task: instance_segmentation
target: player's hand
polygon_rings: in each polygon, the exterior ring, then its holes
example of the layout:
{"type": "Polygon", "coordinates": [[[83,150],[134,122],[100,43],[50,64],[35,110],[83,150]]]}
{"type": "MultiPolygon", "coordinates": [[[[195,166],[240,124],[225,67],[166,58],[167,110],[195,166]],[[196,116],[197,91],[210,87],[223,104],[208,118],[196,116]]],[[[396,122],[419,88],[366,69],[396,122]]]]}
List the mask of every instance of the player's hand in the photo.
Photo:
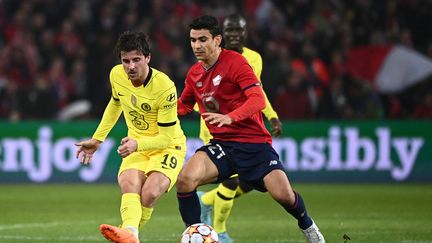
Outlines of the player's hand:
{"type": "Polygon", "coordinates": [[[94,153],[98,148],[101,143],[102,142],[92,138],[75,144],[77,146],[78,146],[76,153],[76,158],[79,159],[82,164],[87,164],[91,163],[92,157],[94,153]]]}
{"type": "Polygon", "coordinates": [[[225,114],[213,113],[207,112],[202,114],[203,117],[206,122],[209,122],[209,124],[215,124],[218,126],[216,127],[221,127],[224,125],[229,125],[233,123],[233,121],[231,117],[225,114]]]}
{"type": "Polygon", "coordinates": [[[121,145],[118,147],[117,151],[119,155],[123,158],[127,157],[128,156],[132,153],[137,151],[137,147],[138,147],[137,141],[131,138],[127,137],[126,137],[121,140],[121,145]]]}
{"type": "Polygon", "coordinates": [[[277,118],[273,118],[269,120],[270,124],[271,124],[272,134],[275,137],[279,137],[282,133],[282,125],[281,121],[277,118]]]}

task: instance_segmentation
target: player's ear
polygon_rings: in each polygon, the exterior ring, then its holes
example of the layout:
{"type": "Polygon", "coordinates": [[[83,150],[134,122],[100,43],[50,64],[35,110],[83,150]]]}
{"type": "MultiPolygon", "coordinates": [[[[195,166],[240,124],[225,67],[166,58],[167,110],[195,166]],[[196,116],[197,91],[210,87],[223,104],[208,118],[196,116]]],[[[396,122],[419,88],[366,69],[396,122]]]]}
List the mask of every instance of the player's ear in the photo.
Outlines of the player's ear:
{"type": "Polygon", "coordinates": [[[216,46],[218,47],[221,46],[222,39],[222,35],[218,34],[220,35],[217,35],[214,37],[216,46]]]}
{"type": "Polygon", "coordinates": [[[149,63],[151,59],[151,54],[148,54],[145,58],[147,63],[149,63]]]}

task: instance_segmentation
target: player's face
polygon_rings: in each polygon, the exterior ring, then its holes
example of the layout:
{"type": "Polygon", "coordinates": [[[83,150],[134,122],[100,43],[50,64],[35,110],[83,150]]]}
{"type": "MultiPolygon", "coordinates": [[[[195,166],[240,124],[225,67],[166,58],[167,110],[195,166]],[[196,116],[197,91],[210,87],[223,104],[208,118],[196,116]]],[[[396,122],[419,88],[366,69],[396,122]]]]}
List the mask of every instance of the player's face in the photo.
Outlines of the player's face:
{"type": "Polygon", "coordinates": [[[228,20],[224,22],[223,30],[223,34],[225,42],[225,48],[232,50],[234,50],[240,52],[244,45],[245,37],[246,39],[246,32],[245,25],[237,21],[234,21],[228,20]]]}
{"type": "Polygon", "coordinates": [[[206,29],[197,30],[191,29],[190,34],[190,39],[192,50],[196,58],[201,61],[206,62],[214,59],[218,57],[218,51],[222,38],[219,34],[213,38],[210,32],[206,29]]]}
{"type": "Polygon", "coordinates": [[[124,69],[127,74],[129,79],[133,82],[136,83],[143,82],[145,79],[148,72],[149,67],[148,66],[150,59],[150,55],[146,57],[141,53],[136,50],[131,51],[127,52],[122,51],[120,55],[121,61],[124,69]]]}

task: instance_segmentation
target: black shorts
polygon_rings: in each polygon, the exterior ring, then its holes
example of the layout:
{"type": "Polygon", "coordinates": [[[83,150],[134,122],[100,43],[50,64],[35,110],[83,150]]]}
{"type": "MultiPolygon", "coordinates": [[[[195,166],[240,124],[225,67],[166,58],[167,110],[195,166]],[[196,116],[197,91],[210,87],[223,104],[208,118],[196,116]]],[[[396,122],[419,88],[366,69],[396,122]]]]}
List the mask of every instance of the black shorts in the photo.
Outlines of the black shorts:
{"type": "Polygon", "coordinates": [[[241,181],[247,183],[255,189],[263,192],[267,191],[264,185],[263,179],[270,171],[277,169],[284,170],[278,155],[269,143],[258,143],[228,142],[224,141],[212,140],[209,143],[196,150],[199,151],[205,151],[217,168],[219,172],[218,178],[215,183],[219,183],[227,179],[234,174],[238,174],[241,181]]]}

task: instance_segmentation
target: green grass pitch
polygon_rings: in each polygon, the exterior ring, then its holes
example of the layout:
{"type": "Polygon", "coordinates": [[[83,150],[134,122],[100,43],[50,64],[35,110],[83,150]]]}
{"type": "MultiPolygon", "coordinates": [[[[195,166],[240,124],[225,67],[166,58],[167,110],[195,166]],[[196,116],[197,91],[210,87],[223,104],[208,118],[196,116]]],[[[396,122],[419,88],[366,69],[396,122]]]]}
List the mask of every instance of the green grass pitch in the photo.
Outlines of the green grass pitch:
{"type": "MultiPolygon", "coordinates": [[[[328,242],[380,242],[423,243],[432,241],[432,185],[428,184],[294,184],[294,188],[302,194],[307,204],[309,212],[320,227],[328,242]]],[[[0,242],[106,242],[97,230],[101,223],[120,224],[119,207],[120,192],[116,184],[38,185],[14,185],[0,185],[0,242]]],[[[228,223],[229,234],[238,242],[306,242],[297,227],[294,219],[290,216],[265,193],[253,192],[237,199],[228,223]]],[[[178,212],[174,189],[160,200],[151,220],[141,233],[141,242],[179,242],[180,235],[184,228],[178,212]]]]}

